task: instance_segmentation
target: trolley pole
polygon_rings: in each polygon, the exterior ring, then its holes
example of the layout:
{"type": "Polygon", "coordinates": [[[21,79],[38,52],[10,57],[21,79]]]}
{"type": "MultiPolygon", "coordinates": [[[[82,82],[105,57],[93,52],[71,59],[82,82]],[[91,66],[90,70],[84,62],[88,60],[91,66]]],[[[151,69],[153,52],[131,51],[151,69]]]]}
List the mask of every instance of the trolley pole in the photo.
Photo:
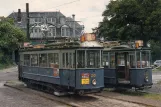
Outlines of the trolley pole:
{"type": "Polygon", "coordinates": [[[29,3],[26,3],[26,13],[27,19],[26,17],[27,25],[27,33],[26,31],[27,35],[27,39],[30,40],[29,27],[29,20],[30,22],[29,15],[29,3]]]}

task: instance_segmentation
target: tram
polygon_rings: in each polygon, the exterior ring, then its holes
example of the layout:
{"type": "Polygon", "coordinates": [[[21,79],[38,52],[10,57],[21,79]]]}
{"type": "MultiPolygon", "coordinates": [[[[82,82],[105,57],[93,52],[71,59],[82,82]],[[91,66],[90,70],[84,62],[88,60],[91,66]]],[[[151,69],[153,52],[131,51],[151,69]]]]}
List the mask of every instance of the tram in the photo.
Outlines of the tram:
{"type": "Polygon", "coordinates": [[[146,88],[150,88],[152,85],[152,69],[150,66],[151,59],[150,48],[144,47],[143,46],[143,42],[141,41],[132,42],[135,44],[127,45],[122,45],[119,43],[115,41],[116,42],[104,42],[103,60],[104,72],[104,81],[105,87],[112,87],[117,89],[122,88],[126,89],[133,88],[137,90],[146,88]]]}
{"type": "Polygon", "coordinates": [[[32,45],[28,45],[28,47],[22,47],[19,52],[20,57],[19,70],[19,80],[24,82],[25,83],[29,86],[33,84],[37,84],[43,87],[51,88],[54,94],[57,95],[61,93],[70,93],[84,95],[82,94],[100,92],[103,90],[104,84],[104,70],[101,64],[102,60],[102,53],[103,47],[99,42],[95,41],[95,35],[91,34],[84,34],[83,36],[82,34],[80,41],[75,41],[70,38],[64,37],[63,39],[61,38],[55,38],[55,42],[46,44],[32,45]]]}

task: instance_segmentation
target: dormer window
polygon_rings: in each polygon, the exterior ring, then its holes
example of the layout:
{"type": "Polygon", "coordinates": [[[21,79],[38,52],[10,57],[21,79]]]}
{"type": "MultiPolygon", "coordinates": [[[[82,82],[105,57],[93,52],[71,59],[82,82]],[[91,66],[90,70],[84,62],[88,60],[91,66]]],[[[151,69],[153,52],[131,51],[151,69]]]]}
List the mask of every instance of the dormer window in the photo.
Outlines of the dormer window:
{"type": "Polygon", "coordinates": [[[61,27],[61,36],[70,36],[70,28],[66,25],[65,25],[61,27]]]}
{"type": "Polygon", "coordinates": [[[65,19],[66,18],[62,17],[60,19],[60,24],[65,24],[65,19]]]}

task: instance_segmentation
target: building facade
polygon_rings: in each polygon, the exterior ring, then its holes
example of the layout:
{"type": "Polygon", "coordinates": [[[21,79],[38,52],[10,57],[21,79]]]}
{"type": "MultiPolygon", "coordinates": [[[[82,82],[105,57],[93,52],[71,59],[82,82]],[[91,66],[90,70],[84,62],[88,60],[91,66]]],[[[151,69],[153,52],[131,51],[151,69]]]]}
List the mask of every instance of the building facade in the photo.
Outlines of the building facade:
{"type": "MultiPolygon", "coordinates": [[[[44,39],[42,38],[54,39],[56,37],[79,37],[81,35],[83,28],[83,26],[76,22],[75,19],[75,15],[72,16],[74,17],[68,17],[64,16],[61,12],[30,12],[29,15],[30,22],[30,30],[29,28],[30,35],[30,39],[44,39]],[[44,24],[46,28],[45,32],[44,30],[44,24]]],[[[12,18],[13,18],[15,22],[15,26],[16,26],[24,30],[25,32],[27,29],[26,12],[22,12],[19,10],[18,12],[14,12],[12,13],[7,17],[12,18]]]]}

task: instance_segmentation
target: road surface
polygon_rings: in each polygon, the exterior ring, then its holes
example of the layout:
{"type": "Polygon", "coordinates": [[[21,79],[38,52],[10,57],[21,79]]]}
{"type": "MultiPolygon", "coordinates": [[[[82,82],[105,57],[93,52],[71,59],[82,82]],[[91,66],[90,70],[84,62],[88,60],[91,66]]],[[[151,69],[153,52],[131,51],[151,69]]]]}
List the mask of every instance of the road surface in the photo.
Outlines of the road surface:
{"type": "Polygon", "coordinates": [[[15,67],[13,68],[11,68],[6,70],[0,71],[0,107],[67,107],[66,105],[60,104],[60,103],[45,99],[45,98],[40,97],[36,95],[29,95],[21,91],[10,88],[3,86],[4,82],[4,81],[11,80],[17,80],[17,68],[15,67]]]}

